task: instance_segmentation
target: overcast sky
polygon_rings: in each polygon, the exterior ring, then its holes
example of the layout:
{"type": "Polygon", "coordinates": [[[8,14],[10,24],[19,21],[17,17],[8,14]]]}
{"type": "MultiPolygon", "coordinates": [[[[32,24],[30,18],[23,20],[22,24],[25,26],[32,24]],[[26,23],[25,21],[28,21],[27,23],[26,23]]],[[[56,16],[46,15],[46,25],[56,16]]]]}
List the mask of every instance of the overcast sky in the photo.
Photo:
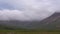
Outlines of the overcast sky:
{"type": "Polygon", "coordinates": [[[30,20],[42,20],[50,16],[57,11],[60,11],[60,0],[0,0],[0,20],[23,20],[21,21],[30,20]]]}

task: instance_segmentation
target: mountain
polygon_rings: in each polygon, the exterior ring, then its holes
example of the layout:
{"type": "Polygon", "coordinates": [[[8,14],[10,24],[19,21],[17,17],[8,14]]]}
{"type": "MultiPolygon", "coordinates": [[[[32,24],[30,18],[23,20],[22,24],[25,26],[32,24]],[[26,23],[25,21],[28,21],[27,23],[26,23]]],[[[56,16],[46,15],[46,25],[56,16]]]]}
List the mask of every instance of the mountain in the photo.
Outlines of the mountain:
{"type": "MultiPolygon", "coordinates": [[[[41,21],[41,23],[45,24],[44,23],[49,27],[50,27],[51,30],[52,28],[55,29],[60,29],[60,12],[57,12],[55,13],[49,17],[41,21]]],[[[45,26],[46,25],[44,25],[44,26],[45,26]]]]}
{"type": "Polygon", "coordinates": [[[60,29],[60,12],[57,12],[55,13],[49,17],[39,22],[40,21],[36,21],[33,23],[31,23],[33,27],[41,29],[60,29]]]}
{"type": "Polygon", "coordinates": [[[21,28],[34,29],[50,29],[48,30],[55,29],[60,29],[60,12],[57,12],[55,13],[49,17],[41,21],[20,21],[16,20],[4,21],[0,21],[0,25],[9,26],[11,26],[15,28],[21,28]]]}

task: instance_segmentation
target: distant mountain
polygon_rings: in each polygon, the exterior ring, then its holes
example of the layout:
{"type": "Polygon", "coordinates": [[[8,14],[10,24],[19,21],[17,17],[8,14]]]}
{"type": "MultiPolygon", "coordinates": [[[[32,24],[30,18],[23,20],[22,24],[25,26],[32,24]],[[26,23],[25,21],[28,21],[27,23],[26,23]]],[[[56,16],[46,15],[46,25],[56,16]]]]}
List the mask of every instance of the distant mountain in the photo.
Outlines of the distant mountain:
{"type": "Polygon", "coordinates": [[[38,28],[43,29],[60,29],[60,12],[57,12],[55,13],[49,17],[39,22],[39,21],[34,22],[36,23],[30,23],[34,25],[31,26],[38,28]]]}
{"type": "Polygon", "coordinates": [[[55,13],[49,17],[41,21],[20,21],[16,20],[6,21],[0,21],[1,26],[2,25],[9,26],[14,26],[14,28],[22,28],[35,29],[60,29],[60,12],[56,13],[55,13]]]}
{"type": "Polygon", "coordinates": [[[44,23],[48,26],[48,27],[58,29],[60,29],[60,12],[57,12],[55,13],[49,17],[41,21],[41,23],[45,24],[44,23]]]}

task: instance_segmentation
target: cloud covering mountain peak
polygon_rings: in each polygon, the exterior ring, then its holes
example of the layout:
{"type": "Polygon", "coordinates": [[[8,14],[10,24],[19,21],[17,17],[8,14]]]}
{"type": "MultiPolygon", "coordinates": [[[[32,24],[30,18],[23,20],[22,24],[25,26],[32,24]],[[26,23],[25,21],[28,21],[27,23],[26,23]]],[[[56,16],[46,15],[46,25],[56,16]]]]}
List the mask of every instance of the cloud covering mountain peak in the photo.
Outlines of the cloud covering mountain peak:
{"type": "Polygon", "coordinates": [[[59,3],[60,0],[0,0],[0,10],[1,8],[0,13],[0,20],[23,20],[21,21],[30,20],[42,20],[50,16],[54,13],[58,11],[60,11],[59,8],[60,10],[60,1],[59,3]]]}

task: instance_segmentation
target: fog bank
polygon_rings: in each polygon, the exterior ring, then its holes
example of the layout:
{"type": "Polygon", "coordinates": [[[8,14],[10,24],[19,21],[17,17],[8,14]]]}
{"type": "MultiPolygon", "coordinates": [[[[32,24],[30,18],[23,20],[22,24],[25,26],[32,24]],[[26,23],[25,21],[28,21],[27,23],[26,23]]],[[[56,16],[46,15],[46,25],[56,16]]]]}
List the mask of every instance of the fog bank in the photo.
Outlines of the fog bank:
{"type": "Polygon", "coordinates": [[[60,1],[59,3],[60,0],[0,0],[0,10],[1,8],[0,13],[0,20],[18,20],[23,21],[27,21],[31,20],[29,21],[34,20],[42,20],[50,16],[56,12],[59,11],[60,12],[59,8],[60,10],[60,1]]]}

